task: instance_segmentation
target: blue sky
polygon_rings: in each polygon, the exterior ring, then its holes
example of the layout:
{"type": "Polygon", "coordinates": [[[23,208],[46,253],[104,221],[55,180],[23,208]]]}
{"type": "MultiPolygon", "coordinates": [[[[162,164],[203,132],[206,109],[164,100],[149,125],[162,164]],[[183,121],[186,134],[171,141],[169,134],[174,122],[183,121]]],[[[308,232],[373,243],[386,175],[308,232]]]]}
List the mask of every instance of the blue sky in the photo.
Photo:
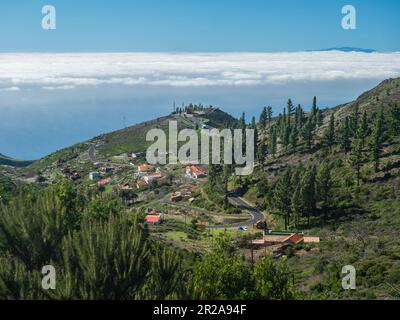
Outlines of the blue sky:
{"type": "Polygon", "coordinates": [[[12,52],[41,51],[49,52],[54,51],[175,51],[194,52],[237,51],[295,51],[347,46],[375,49],[381,51],[400,51],[400,20],[398,16],[400,11],[400,0],[323,0],[282,0],[278,1],[258,0],[93,0],[1,0],[0,5],[0,51],[12,52]],[[53,4],[57,10],[57,31],[45,31],[41,29],[41,7],[47,4],[53,4]],[[355,6],[357,13],[357,30],[342,30],[341,25],[341,7],[347,4],[355,6]]]}
{"type": "Polygon", "coordinates": [[[0,153],[24,159],[37,159],[58,149],[122,127],[168,114],[174,102],[178,105],[190,102],[216,106],[237,117],[245,110],[248,121],[253,115],[258,117],[263,106],[270,105],[276,114],[282,111],[288,98],[308,109],[314,96],[318,96],[318,106],[332,107],[352,100],[384,79],[400,76],[400,0],[394,0],[121,0],[0,0],[0,153]],[[41,10],[44,5],[54,5],[57,11],[57,30],[45,32],[41,26],[42,16],[41,10]],[[341,28],[342,6],[352,4],[357,11],[357,30],[345,30],[341,28]],[[344,46],[379,50],[379,53],[341,52],[313,52],[307,51],[344,46]]]}

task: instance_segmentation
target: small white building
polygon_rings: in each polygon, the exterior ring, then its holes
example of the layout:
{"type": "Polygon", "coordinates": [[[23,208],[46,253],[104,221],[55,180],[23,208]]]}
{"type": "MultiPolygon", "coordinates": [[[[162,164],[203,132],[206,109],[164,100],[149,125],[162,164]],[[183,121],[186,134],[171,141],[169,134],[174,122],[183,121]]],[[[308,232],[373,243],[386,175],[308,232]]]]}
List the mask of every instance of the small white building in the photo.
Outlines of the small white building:
{"type": "Polygon", "coordinates": [[[89,179],[92,180],[97,180],[101,178],[101,176],[99,172],[95,171],[94,172],[90,172],[89,175],[89,179]]]}

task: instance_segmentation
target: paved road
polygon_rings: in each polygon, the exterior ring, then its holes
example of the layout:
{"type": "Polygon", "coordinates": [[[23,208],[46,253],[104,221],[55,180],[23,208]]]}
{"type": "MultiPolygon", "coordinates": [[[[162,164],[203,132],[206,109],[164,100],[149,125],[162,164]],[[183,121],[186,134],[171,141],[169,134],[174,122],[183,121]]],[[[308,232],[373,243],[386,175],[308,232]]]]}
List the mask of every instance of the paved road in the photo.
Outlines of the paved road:
{"type": "MultiPolygon", "coordinates": [[[[265,219],[264,213],[260,211],[243,199],[235,195],[228,196],[228,201],[233,205],[243,210],[248,211],[251,217],[249,220],[240,222],[241,223],[235,223],[227,225],[220,225],[208,226],[208,228],[213,229],[236,229],[241,226],[251,226],[257,222],[257,221],[265,219]]],[[[169,198],[170,195],[168,195],[163,198],[157,201],[162,201],[167,204],[168,204],[185,209],[195,211],[206,214],[212,214],[212,212],[204,209],[191,206],[175,202],[172,202],[169,198]]]]}
{"type": "Polygon", "coordinates": [[[95,146],[94,144],[90,144],[88,152],[90,161],[93,163],[96,163],[97,161],[95,155],[95,146]]]}
{"type": "Polygon", "coordinates": [[[251,219],[247,221],[241,223],[226,225],[221,225],[211,226],[208,228],[215,229],[236,229],[241,226],[251,226],[257,222],[257,221],[265,219],[265,217],[264,213],[254,207],[245,200],[242,198],[236,195],[232,195],[228,197],[228,201],[233,205],[241,209],[246,210],[250,213],[251,217],[251,219]]]}

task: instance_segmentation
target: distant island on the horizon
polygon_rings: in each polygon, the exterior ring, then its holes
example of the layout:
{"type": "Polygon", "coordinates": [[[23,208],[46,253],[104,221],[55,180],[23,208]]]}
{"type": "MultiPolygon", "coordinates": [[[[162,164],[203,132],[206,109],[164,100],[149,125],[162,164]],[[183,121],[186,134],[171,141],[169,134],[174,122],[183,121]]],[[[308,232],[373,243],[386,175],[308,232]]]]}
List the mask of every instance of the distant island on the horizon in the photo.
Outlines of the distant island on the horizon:
{"type": "Polygon", "coordinates": [[[373,49],[365,48],[347,47],[331,47],[333,48],[328,48],[316,50],[311,50],[314,51],[335,51],[350,52],[354,52],[371,53],[378,52],[377,50],[373,49]]]}

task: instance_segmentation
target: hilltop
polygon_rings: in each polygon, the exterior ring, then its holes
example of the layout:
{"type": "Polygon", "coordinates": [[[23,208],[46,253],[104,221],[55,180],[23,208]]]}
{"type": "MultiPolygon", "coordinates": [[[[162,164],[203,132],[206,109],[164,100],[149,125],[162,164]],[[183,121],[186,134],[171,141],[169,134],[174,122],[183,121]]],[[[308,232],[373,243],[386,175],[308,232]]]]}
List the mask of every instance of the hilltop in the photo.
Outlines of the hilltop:
{"type": "Polygon", "coordinates": [[[61,150],[55,152],[39,160],[34,162],[23,171],[30,177],[40,175],[44,175],[51,179],[55,179],[55,171],[62,175],[62,170],[68,167],[75,167],[84,174],[88,174],[91,170],[95,169],[93,162],[101,162],[108,161],[114,157],[121,156],[128,156],[133,153],[143,153],[152,142],[146,142],[146,136],[147,132],[155,128],[163,129],[168,136],[168,129],[169,121],[177,121],[179,130],[186,128],[198,129],[203,125],[217,128],[234,127],[238,122],[238,120],[218,108],[189,104],[185,110],[178,108],[169,115],[141,123],[109,133],[98,136],[91,139],[61,150]],[[94,146],[95,159],[90,159],[88,152],[90,146],[94,146]]]}
{"type": "Polygon", "coordinates": [[[20,160],[14,159],[10,157],[4,155],[0,153],[0,165],[10,166],[15,167],[26,167],[32,164],[33,162],[34,161],[24,160],[20,160]]]}

